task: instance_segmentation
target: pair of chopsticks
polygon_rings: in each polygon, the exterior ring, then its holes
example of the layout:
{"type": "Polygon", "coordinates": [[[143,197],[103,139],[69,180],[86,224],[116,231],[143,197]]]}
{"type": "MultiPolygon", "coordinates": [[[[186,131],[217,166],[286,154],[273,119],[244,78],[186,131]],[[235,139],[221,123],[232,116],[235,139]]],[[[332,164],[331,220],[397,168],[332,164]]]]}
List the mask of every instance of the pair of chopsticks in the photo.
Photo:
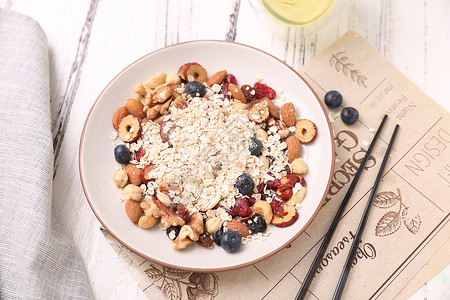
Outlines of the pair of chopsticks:
{"type": "MultiPolygon", "coordinates": [[[[383,127],[387,118],[387,115],[385,115],[375,134],[359,168],[358,169],[342,202],[327,232],[302,285],[295,299],[297,300],[304,299],[307,293],[315,273],[326,251],[339,222],[359,179],[367,161],[368,160],[383,127]]],[[[361,220],[341,274],[337,287],[333,296],[333,300],[340,299],[352,265],[353,260],[357,251],[359,242],[365,227],[372,204],[375,195],[390,154],[392,147],[398,131],[399,125],[396,125],[382,162],[374,184],[361,220]]]]}

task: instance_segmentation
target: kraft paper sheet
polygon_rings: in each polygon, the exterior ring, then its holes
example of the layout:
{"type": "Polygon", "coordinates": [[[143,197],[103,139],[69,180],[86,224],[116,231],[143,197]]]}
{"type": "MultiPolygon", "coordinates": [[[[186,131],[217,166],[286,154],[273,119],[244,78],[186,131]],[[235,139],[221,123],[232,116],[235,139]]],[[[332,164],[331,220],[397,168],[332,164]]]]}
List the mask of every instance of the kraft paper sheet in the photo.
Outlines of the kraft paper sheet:
{"type": "Polygon", "coordinates": [[[343,106],[355,106],[360,112],[360,121],[350,126],[343,124],[339,116],[341,108],[329,109],[328,113],[334,132],[336,147],[336,165],[332,184],[325,204],[315,219],[302,235],[287,248],[270,258],[251,266],[237,270],[214,273],[195,273],[170,269],[156,264],[133,253],[118,243],[110,234],[103,230],[107,239],[127,266],[149,299],[177,299],[294,299],[302,281],[346,191],[384,114],[390,116],[363,174],[310,288],[308,299],[330,299],[333,293],[388,142],[396,123],[400,125],[399,134],[380,186],[343,294],[343,299],[404,299],[450,262],[448,256],[439,251],[450,237],[449,215],[450,205],[448,198],[450,191],[450,114],[415,86],[365,40],[355,33],[350,31],[299,71],[302,76],[322,100],[328,90],[339,90],[344,98],[343,106]]]}

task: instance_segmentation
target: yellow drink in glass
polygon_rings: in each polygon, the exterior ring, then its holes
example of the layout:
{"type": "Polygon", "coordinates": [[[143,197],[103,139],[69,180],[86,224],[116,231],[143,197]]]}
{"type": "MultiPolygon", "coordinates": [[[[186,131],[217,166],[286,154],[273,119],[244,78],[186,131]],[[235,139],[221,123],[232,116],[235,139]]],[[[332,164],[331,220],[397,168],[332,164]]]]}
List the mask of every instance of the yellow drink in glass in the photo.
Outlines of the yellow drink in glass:
{"type": "Polygon", "coordinates": [[[295,25],[305,25],[314,22],[329,11],[335,4],[336,0],[261,0],[263,5],[269,13],[279,20],[285,23],[295,25]]]}

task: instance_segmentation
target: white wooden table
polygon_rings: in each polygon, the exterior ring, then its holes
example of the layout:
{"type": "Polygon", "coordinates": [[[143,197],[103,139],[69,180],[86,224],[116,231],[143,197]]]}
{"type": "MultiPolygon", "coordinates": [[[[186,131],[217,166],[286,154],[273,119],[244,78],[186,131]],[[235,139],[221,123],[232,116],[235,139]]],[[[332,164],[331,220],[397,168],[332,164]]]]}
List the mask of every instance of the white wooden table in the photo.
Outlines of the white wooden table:
{"type": "MultiPolygon", "coordinates": [[[[82,257],[94,295],[96,299],[146,299],[137,284],[99,231],[99,225],[84,196],[79,179],[77,150],[83,124],[91,106],[105,85],[121,70],[131,62],[153,50],[175,43],[198,39],[232,40],[251,45],[271,53],[297,69],[335,41],[350,28],[363,36],[415,83],[449,111],[450,107],[450,90],[448,86],[450,75],[450,1],[444,0],[427,1],[423,0],[356,0],[348,5],[348,11],[343,11],[335,21],[317,34],[304,37],[297,31],[290,31],[287,35],[275,36],[263,28],[250,6],[248,0],[158,0],[150,1],[128,0],[79,0],[75,1],[49,0],[0,0],[0,8],[8,9],[26,14],[39,21],[47,35],[50,50],[52,127],[56,154],[53,204],[60,210],[67,227],[82,257]]],[[[408,299],[443,299],[449,296],[450,268],[448,266],[408,299]]],[[[156,286],[151,286],[157,299],[164,298],[156,286]]]]}

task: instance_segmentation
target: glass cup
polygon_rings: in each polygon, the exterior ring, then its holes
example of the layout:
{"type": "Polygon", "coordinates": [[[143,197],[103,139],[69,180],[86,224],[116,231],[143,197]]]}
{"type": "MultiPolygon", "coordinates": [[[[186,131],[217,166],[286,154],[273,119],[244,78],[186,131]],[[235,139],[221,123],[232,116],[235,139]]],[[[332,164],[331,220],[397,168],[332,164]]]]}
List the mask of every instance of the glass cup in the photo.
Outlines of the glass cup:
{"type": "Polygon", "coordinates": [[[284,32],[285,27],[302,28],[301,32],[305,35],[317,32],[319,28],[331,22],[343,9],[347,7],[347,0],[249,0],[250,4],[261,21],[274,32],[284,32]]]}

